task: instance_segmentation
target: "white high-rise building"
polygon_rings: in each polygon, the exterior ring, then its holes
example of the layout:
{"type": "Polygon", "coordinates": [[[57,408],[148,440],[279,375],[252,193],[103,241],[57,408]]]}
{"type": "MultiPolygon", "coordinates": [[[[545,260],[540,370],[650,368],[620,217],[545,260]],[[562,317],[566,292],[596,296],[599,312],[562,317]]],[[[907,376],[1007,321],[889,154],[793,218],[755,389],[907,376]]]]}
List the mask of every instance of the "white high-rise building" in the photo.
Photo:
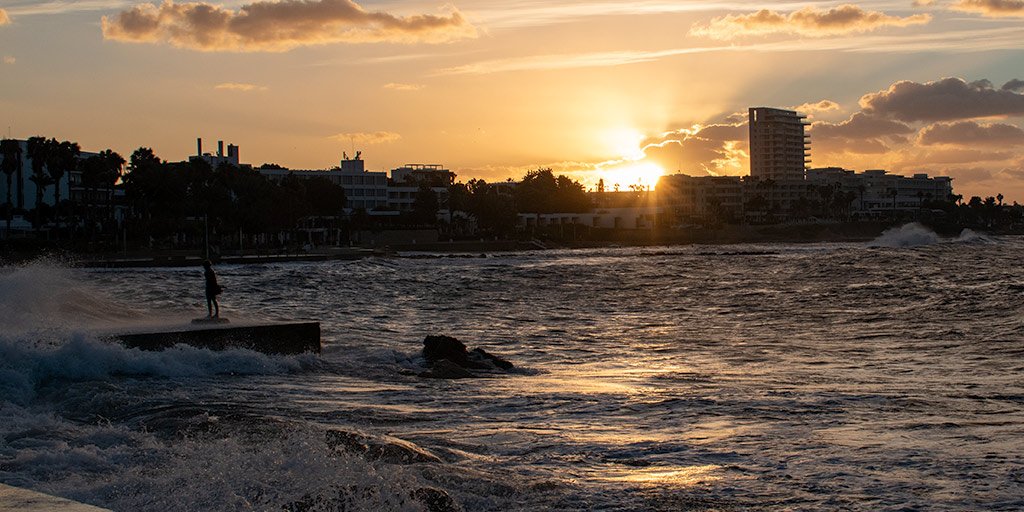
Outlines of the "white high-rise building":
{"type": "Polygon", "coordinates": [[[750,173],[753,178],[761,180],[788,181],[804,180],[806,166],[809,162],[810,150],[809,135],[805,135],[806,117],[794,111],[763,107],[754,107],[749,109],[749,127],[750,173]]]}

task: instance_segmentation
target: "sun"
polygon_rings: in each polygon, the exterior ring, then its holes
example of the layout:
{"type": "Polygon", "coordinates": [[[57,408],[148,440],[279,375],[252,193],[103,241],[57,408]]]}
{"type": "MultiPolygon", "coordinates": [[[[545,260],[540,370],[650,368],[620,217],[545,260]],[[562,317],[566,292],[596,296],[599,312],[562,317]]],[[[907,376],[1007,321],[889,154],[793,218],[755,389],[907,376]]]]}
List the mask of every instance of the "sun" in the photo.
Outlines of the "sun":
{"type": "Polygon", "coordinates": [[[619,127],[620,128],[609,129],[604,131],[601,136],[603,146],[609,149],[618,158],[629,160],[636,160],[643,157],[642,143],[646,137],[642,132],[633,128],[619,127]]]}
{"type": "Polygon", "coordinates": [[[661,166],[651,162],[630,161],[600,170],[599,177],[604,180],[605,191],[622,190],[627,190],[632,186],[653,190],[658,180],[665,172],[661,166]]]}

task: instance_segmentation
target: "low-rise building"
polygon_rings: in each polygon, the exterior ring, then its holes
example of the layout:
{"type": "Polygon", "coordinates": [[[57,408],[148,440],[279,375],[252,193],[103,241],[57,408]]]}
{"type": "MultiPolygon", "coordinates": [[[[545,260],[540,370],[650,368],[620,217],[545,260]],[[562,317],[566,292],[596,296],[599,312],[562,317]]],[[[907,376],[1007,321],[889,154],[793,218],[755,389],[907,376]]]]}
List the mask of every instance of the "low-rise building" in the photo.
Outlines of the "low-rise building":
{"type": "Polygon", "coordinates": [[[895,210],[919,209],[928,201],[934,200],[947,201],[953,197],[952,178],[943,176],[930,177],[924,173],[919,173],[909,176],[890,174],[885,170],[875,169],[858,173],[854,171],[836,167],[808,169],[808,183],[818,187],[829,187],[835,191],[845,193],[855,198],[851,203],[852,211],[871,214],[880,214],[895,210]]]}
{"type": "Polygon", "coordinates": [[[276,168],[259,168],[258,172],[270,179],[279,182],[289,175],[302,179],[320,177],[325,178],[338,185],[344,189],[348,208],[353,210],[364,209],[368,211],[389,208],[388,201],[388,183],[386,171],[366,171],[363,160],[357,154],[356,158],[342,160],[339,167],[328,170],[292,170],[276,168]]]}

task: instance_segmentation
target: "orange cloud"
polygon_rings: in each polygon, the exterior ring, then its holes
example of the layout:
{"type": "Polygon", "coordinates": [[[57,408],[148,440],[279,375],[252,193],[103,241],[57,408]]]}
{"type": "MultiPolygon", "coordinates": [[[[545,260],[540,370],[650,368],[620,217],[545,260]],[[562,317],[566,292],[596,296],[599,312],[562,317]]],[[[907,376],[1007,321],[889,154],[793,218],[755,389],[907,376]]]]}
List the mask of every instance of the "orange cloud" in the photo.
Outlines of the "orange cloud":
{"type": "Polygon", "coordinates": [[[1024,95],[1014,91],[1017,85],[1014,81],[1007,83],[1012,88],[995,89],[992,83],[987,80],[980,80],[969,83],[959,78],[945,78],[937,81],[922,83],[907,81],[896,82],[886,90],[864,95],[860,100],[860,105],[865,112],[874,115],[888,117],[904,121],[944,121],[999,116],[1024,116],[1024,95]]]}
{"type": "Polygon", "coordinates": [[[881,12],[864,10],[857,5],[845,4],[826,10],[809,6],[787,14],[767,9],[748,14],[728,15],[712,19],[706,26],[695,25],[691,28],[690,35],[705,36],[722,40],[751,35],[790,34],[814,37],[824,37],[869,32],[885,27],[904,27],[929,23],[932,18],[930,14],[917,14],[905,17],[892,16],[881,12]]]}
{"type": "Polygon", "coordinates": [[[988,17],[1024,17],[1024,0],[960,0],[951,6],[952,9],[957,11],[981,14],[988,17]]]}
{"type": "Polygon", "coordinates": [[[1008,146],[1024,144],[1024,130],[1017,126],[999,123],[982,125],[973,121],[961,121],[953,123],[938,123],[924,127],[918,135],[918,143],[924,145],[981,146],[1008,146]]]}
{"type": "Polygon", "coordinates": [[[401,91],[415,91],[423,89],[425,86],[417,84],[397,83],[388,83],[383,86],[386,89],[401,91]]]}
{"type": "Polygon", "coordinates": [[[234,10],[203,2],[176,3],[172,0],[166,0],[159,6],[152,4],[137,5],[110,18],[102,17],[103,38],[117,41],[143,43],[166,43],[176,47],[202,51],[279,52],[302,46],[335,43],[441,43],[476,36],[476,30],[455,8],[446,16],[428,15],[398,16],[381,12],[368,12],[351,0],[304,0],[258,1],[234,10]]]}
{"type": "Polygon", "coordinates": [[[388,143],[397,141],[401,139],[401,135],[397,133],[385,131],[378,131],[376,132],[364,132],[342,133],[334,135],[328,138],[341,142],[370,145],[388,143]]]}
{"type": "Polygon", "coordinates": [[[253,84],[245,83],[226,82],[218,84],[213,87],[217,90],[222,90],[246,92],[267,90],[267,87],[253,84]]]}
{"type": "Polygon", "coordinates": [[[0,26],[10,24],[11,22],[9,15],[7,13],[5,9],[0,8],[0,26]]]}
{"type": "Polygon", "coordinates": [[[12,65],[16,63],[16,58],[13,56],[8,56],[4,55],[2,59],[3,64],[12,65]]]}
{"type": "Polygon", "coordinates": [[[691,175],[702,173],[709,175],[737,175],[746,173],[748,157],[747,148],[748,126],[746,122],[731,124],[714,124],[669,132],[655,138],[645,141],[644,160],[650,161],[669,171],[677,170],[691,175]]]}
{"type": "Polygon", "coordinates": [[[811,114],[834,111],[840,110],[840,105],[834,101],[828,100],[822,100],[815,103],[805,103],[801,105],[790,108],[804,114],[811,114]]]}

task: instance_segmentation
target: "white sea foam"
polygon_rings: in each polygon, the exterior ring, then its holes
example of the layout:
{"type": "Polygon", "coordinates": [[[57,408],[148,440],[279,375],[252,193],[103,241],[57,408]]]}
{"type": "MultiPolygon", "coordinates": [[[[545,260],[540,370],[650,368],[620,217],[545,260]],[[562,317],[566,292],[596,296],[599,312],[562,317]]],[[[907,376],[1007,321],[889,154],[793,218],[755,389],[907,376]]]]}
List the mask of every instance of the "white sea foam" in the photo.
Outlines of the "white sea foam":
{"type": "Polygon", "coordinates": [[[932,230],[916,222],[885,230],[878,238],[868,243],[868,247],[888,247],[893,248],[912,247],[930,245],[940,242],[941,238],[932,230]]]}

